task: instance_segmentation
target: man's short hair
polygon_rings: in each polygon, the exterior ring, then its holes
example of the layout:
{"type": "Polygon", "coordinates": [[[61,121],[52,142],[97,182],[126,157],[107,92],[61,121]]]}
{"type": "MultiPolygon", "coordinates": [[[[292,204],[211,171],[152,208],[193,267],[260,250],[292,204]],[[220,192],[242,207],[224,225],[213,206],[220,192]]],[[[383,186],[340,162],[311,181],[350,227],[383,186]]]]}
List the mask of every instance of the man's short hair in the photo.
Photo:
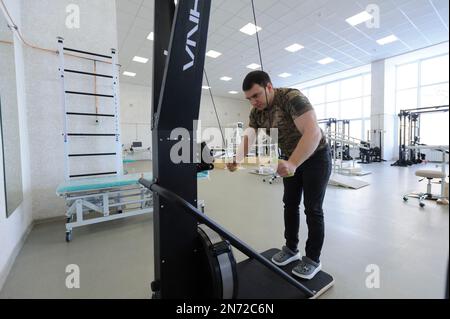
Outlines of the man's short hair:
{"type": "Polygon", "coordinates": [[[272,83],[270,77],[266,72],[262,71],[251,71],[245,78],[243,82],[243,91],[247,91],[251,89],[256,84],[257,84],[265,88],[267,84],[272,83]]]}

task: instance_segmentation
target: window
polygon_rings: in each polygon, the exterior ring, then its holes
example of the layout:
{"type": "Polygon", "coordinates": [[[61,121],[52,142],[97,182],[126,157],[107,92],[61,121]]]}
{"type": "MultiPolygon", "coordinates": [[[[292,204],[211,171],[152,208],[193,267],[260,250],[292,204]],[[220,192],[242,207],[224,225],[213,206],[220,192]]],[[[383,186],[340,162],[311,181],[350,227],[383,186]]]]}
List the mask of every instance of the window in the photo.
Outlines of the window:
{"type": "Polygon", "coordinates": [[[338,119],[340,118],[339,113],[339,102],[334,102],[332,103],[328,103],[326,109],[326,118],[333,118],[338,119]]]}
{"type": "Polygon", "coordinates": [[[363,127],[362,126],[362,121],[360,120],[352,120],[354,121],[350,121],[350,136],[357,139],[362,140],[363,133],[362,132],[363,127]]]}
{"type": "MultiPolygon", "coordinates": [[[[405,65],[397,66],[397,74],[396,107],[397,111],[423,107],[440,106],[449,104],[449,55],[447,54],[416,61],[405,65]]],[[[430,113],[421,115],[420,126],[420,142],[424,144],[435,145],[448,145],[449,141],[448,133],[449,127],[449,118],[447,113],[430,113]]]]}
{"type": "Polygon", "coordinates": [[[422,61],[421,66],[421,86],[445,82],[449,82],[449,58],[447,54],[446,56],[442,56],[422,61]]]}
{"type": "Polygon", "coordinates": [[[317,104],[321,104],[325,102],[325,87],[323,86],[319,86],[317,87],[316,87],[309,89],[309,96],[308,96],[310,101],[313,105],[313,106],[317,104]]]}
{"type": "Polygon", "coordinates": [[[396,107],[397,111],[417,108],[422,107],[449,105],[449,54],[439,56],[416,61],[408,64],[397,66],[396,73],[396,107]]]}
{"type": "Polygon", "coordinates": [[[409,64],[400,66],[397,67],[397,90],[400,90],[412,88],[417,88],[418,84],[418,63],[413,63],[409,64]]]}
{"type": "Polygon", "coordinates": [[[327,102],[334,102],[339,100],[340,98],[340,83],[338,82],[333,82],[335,83],[328,84],[326,87],[326,98],[327,102]]]}
{"type": "Polygon", "coordinates": [[[363,95],[366,96],[371,96],[371,83],[372,77],[371,79],[371,74],[366,74],[365,76],[364,74],[363,82],[364,80],[363,85],[364,91],[363,95]]]}
{"type": "Polygon", "coordinates": [[[441,84],[429,86],[422,87],[420,91],[420,101],[421,107],[437,106],[448,105],[449,103],[449,88],[448,83],[444,84],[441,84]]]}
{"type": "Polygon", "coordinates": [[[371,116],[371,96],[367,96],[363,98],[363,118],[370,118],[371,116]]]}
{"type": "Polygon", "coordinates": [[[448,136],[449,128],[449,124],[448,115],[443,116],[443,113],[431,113],[427,114],[421,114],[420,124],[421,138],[420,142],[424,144],[433,145],[449,145],[449,134],[448,136]]]}
{"type": "Polygon", "coordinates": [[[342,100],[346,99],[350,99],[358,97],[363,96],[363,89],[362,91],[363,83],[361,75],[353,78],[347,79],[341,82],[341,98],[342,100]]]}
{"type": "Polygon", "coordinates": [[[341,118],[346,119],[362,118],[362,109],[361,107],[363,104],[362,98],[358,98],[356,99],[349,100],[343,101],[341,103],[341,118]]]}
{"type": "Polygon", "coordinates": [[[326,117],[325,114],[325,104],[321,104],[313,106],[318,120],[327,118],[326,117]]]}
{"type": "Polygon", "coordinates": [[[306,87],[302,92],[308,92],[308,96],[316,111],[318,119],[325,119],[334,118],[340,120],[351,120],[351,127],[352,137],[360,139],[368,134],[365,132],[370,129],[371,105],[371,72],[362,74],[310,87],[306,87]]]}
{"type": "Polygon", "coordinates": [[[414,89],[410,89],[399,91],[397,92],[396,101],[397,108],[400,112],[400,110],[411,109],[417,108],[418,105],[417,100],[417,88],[412,88],[414,89]]]}

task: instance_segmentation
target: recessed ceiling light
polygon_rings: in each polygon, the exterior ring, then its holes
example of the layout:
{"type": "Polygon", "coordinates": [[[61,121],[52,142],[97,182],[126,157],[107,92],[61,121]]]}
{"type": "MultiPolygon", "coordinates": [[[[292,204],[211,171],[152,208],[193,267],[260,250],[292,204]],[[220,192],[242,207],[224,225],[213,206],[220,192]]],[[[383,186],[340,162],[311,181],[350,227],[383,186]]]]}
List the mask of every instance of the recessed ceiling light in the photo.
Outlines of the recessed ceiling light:
{"type": "Polygon", "coordinates": [[[123,73],[123,75],[131,77],[135,77],[136,75],[137,74],[132,72],[126,71],[123,73]]]}
{"type": "Polygon", "coordinates": [[[240,30],[241,32],[249,35],[253,35],[262,30],[262,28],[253,24],[254,23],[248,23],[248,24],[241,28],[240,30]]]}
{"type": "Polygon", "coordinates": [[[220,80],[224,81],[228,81],[227,82],[232,80],[232,78],[227,76],[223,76],[225,77],[221,77],[220,80]]]}
{"type": "Polygon", "coordinates": [[[278,77],[286,78],[292,76],[292,74],[288,73],[283,73],[278,75],[280,76],[278,77]]]}
{"type": "Polygon", "coordinates": [[[137,56],[136,55],[133,59],[133,61],[141,63],[146,63],[150,60],[147,58],[137,56]]]}
{"type": "Polygon", "coordinates": [[[211,50],[207,52],[206,55],[207,56],[212,58],[216,58],[222,55],[222,53],[212,50],[211,50]]]}
{"type": "Polygon", "coordinates": [[[384,38],[377,40],[377,43],[381,45],[385,45],[399,40],[395,35],[391,35],[389,36],[388,36],[384,38]]]}
{"type": "Polygon", "coordinates": [[[373,19],[373,16],[366,11],[364,11],[351,17],[346,19],[346,22],[353,26],[355,26],[367,21],[373,19]]]}
{"type": "Polygon", "coordinates": [[[147,38],[149,40],[153,41],[154,39],[154,32],[150,32],[147,38]]]}
{"type": "Polygon", "coordinates": [[[328,58],[325,58],[321,60],[318,61],[318,63],[324,65],[329,64],[335,61],[333,58],[332,58],[326,57],[328,58]]]}
{"type": "Polygon", "coordinates": [[[260,69],[262,67],[258,64],[252,63],[252,64],[245,66],[248,68],[254,70],[260,69]]]}
{"type": "Polygon", "coordinates": [[[206,86],[202,86],[202,89],[207,90],[208,90],[212,87],[206,86]]]}
{"type": "Polygon", "coordinates": [[[238,94],[240,92],[234,91],[230,91],[227,93],[234,95],[238,94]]]}
{"type": "Polygon", "coordinates": [[[305,47],[299,44],[296,43],[284,49],[286,50],[293,53],[298,51],[304,48],[305,47]]]}

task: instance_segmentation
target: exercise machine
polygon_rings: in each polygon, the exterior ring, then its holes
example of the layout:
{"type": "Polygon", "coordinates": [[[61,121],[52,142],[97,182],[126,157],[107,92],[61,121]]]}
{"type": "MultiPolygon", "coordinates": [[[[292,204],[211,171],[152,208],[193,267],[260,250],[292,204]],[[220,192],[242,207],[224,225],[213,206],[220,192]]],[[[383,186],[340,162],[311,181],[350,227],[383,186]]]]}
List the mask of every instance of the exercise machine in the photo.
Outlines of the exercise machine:
{"type": "Polygon", "coordinates": [[[260,254],[198,210],[197,187],[196,175],[198,170],[196,162],[175,164],[170,157],[171,149],[183,139],[180,135],[177,139],[171,134],[175,128],[182,128],[189,133],[189,145],[195,155],[196,133],[193,122],[198,119],[203,77],[211,0],[180,0],[176,6],[172,0],[156,0],[155,5],[155,26],[152,127],[153,149],[153,180],[141,179],[140,183],[152,191],[154,196],[154,229],[155,275],[152,284],[153,297],[167,299],[228,298],[257,299],[292,298],[315,298],[332,286],[334,281],[330,275],[322,271],[313,279],[307,282],[294,278],[290,270],[294,265],[282,268],[275,266],[269,259],[278,250],[270,250],[260,254]],[[250,258],[237,264],[232,256],[231,246],[239,250],[250,258]]]}
{"type": "Polygon", "coordinates": [[[332,156],[336,158],[339,158],[344,161],[350,161],[354,158],[350,155],[350,151],[351,145],[348,143],[344,143],[348,140],[353,140],[350,136],[350,120],[338,120],[334,118],[330,118],[328,119],[318,121],[319,124],[325,124],[326,128],[325,132],[330,144],[332,156]]]}
{"type": "Polygon", "coordinates": [[[358,164],[369,164],[375,162],[383,162],[382,156],[382,152],[381,148],[377,147],[371,147],[371,143],[362,141],[361,144],[359,157],[361,161],[358,161],[358,164]]]}
{"type": "Polygon", "coordinates": [[[384,130],[380,129],[368,130],[369,141],[361,141],[361,146],[359,156],[360,162],[359,160],[358,164],[365,164],[385,162],[385,161],[382,157],[383,138],[384,130]]]}
{"type": "Polygon", "coordinates": [[[425,146],[421,144],[420,133],[420,118],[422,114],[427,114],[432,113],[443,112],[447,113],[449,110],[449,105],[444,106],[438,106],[418,108],[417,109],[401,110],[398,115],[399,119],[399,159],[393,164],[390,166],[396,166],[405,167],[421,163],[426,160],[426,156],[420,151],[425,148],[417,148],[414,146],[425,146]]]}

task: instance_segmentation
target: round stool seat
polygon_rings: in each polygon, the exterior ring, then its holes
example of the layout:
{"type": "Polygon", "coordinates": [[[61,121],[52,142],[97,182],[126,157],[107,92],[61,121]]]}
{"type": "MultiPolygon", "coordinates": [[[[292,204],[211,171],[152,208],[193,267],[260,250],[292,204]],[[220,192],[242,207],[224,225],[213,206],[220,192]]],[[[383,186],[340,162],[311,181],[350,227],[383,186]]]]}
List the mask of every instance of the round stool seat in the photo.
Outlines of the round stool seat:
{"type": "Polygon", "coordinates": [[[442,171],[426,170],[419,170],[415,172],[415,174],[416,176],[430,179],[440,179],[445,178],[445,173],[441,172],[442,171]]]}

